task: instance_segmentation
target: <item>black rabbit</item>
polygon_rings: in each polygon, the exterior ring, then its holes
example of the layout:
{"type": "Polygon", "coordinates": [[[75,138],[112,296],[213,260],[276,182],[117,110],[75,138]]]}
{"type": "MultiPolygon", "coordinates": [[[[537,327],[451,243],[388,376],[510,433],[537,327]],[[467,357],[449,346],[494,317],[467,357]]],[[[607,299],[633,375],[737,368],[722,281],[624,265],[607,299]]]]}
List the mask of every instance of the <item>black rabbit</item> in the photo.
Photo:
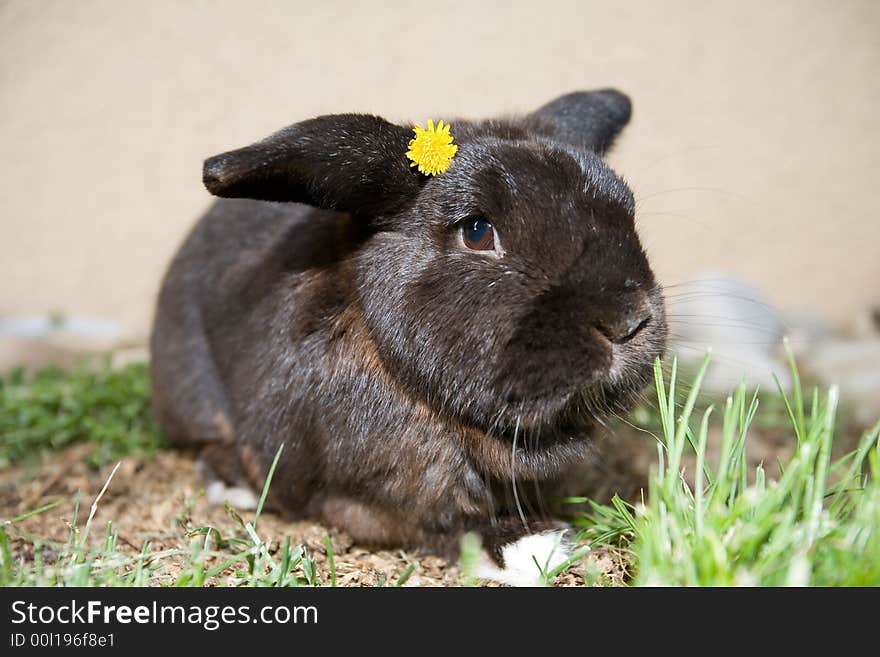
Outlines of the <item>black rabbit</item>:
{"type": "Polygon", "coordinates": [[[211,194],[245,200],[218,200],[190,233],[164,278],[151,342],[153,400],[160,425],[179,444],[204,445],[209,462],[231,483],[247,482],[259,489],[281,443],[285,446],[270,489],[273,502],[298,516],[315,518],[344,529],[361,543],[415,547],[455,555],[463,532],[476,531],[499,567],[487,566],[497,579],[515,582],[538,573],[531,556],[557,564],[566,555],[559,525],[543,518],[533,482],[548,492],[589,456],[591,434],[603,414],[626,411],[650,377],[652,360],[663,352],[666,334],[662,295],[635,231],[633,193],[600,157],[630,118],[630,100],[617,91],[604,90],[567,94],[522,118],[450,123],[458,152],[445,173],[431,177],[417,172],[405,155],[414,131],[375,116],[350,114],[324,116],[294,124],[256,144],[207,159],[203,179],[211,194]]]}

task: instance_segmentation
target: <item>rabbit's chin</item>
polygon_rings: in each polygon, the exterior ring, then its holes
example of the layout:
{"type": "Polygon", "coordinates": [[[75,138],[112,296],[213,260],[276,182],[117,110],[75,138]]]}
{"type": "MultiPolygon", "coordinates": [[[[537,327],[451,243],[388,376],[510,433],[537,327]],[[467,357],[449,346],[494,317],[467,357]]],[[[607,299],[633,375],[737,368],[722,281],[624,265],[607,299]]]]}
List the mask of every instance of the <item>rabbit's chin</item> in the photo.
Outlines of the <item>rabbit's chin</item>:
{"type": "Polygon", "coordinates": [[[555,439],[587,438],[597,425],[604,425],[609,418],[624,415],[632,409],[640,398],[641,392],[650,381],[651,367],[646,365],[639,368],[628,367],[617,370],[612,369],[597,380],[583,386],[536,398],[519,400],[508,404],[500,412],[495,427],[510,438],[517,433],[526,433],[542,441],[550,442],[555,439]]]}

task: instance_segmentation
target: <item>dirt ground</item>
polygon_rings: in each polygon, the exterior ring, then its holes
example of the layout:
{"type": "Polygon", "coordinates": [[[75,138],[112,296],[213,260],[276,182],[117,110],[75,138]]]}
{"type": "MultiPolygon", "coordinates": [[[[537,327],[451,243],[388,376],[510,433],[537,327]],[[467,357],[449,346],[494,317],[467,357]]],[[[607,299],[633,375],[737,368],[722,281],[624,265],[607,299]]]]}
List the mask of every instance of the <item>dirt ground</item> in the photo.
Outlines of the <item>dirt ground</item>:
{"type": "MultiPolygon", "coordinates": [[[[111,520],[119,536],[118,550],[135,555],[149,539],[152,551],[187,550],[198,537],[189,532],[207,526],[216,528],[224,536],[246,537],[240,523],[222,507],[208,504],[204,492],[204,483],[197,477],[194,454],[168,449],[151,456],[127,456],[100,501],[88,542],[93,545],[103,540],[106,523],[111,520]]],[[[62,546],[68,539],[77,492],[81,498],[78,526],[83,526],[91,504],[111,473],[113,463],[97,469],[86,463],[92,445],[85,444],[50,453],[0,472],[0,518],[10,518],[61,499],[61,505],[8,528],[14,555],[32,560],[35,538],[50,546],[62,546]]],[[[292,545],[304,546],[315,561],[317,575],[324,584],[330,581],[324,537],[329,536],[333,547],[338,586],[379,586],[394,584],[413,560],[418,564],[406,586],[456,586],[461,584],[460,568],[437,557],[394,550],[373,550],[354,543],[345,533],[308,521],[292,521],[271,512],[264,512],[259,521],[259,534],[275,552],[288,535],[292,545]]],[[[615,492],[625,499],[638,500],[657,455],[654,437],[631,429],[616,429],[598,442],[596,456],[584,481],[584,492],[597,501],[607,501],[615,492]]],[[[626,551],[599,547],[556,581],[559,586],[584,585],[586,572],[603,574],[605,583],[623,585],[629,576],[626,551]]],[[[794,446],[784,433],[764,430],[750,434],[750,462],[763,462],[771,477],[777,461],[789,458],[794,446]]],[[[168,557],[150,579],[152,586],[173,583],[181,571],[181,557],[168,557]]],[[[236,585],[235,576],[230,571],[208,581],[214,585],[236,585]]],[[[252,520],[252,513],[242,513],[246,520],[252,520]]]]}
{"type": "MultiPolygon", "coordinates": [[[[204,540],[189,533],[206,525],[217,529],[224,536],[245,536],[241,526],[223,507],[207,503],[203,483],[197,476],[193,454],[165,449],[152,456],[127,456],[99,502],[88,543],[95,546],[104,540],[105,525],[110,520],[119,537],[118,549],[136,556],[147,539],[153,552],[188,548],[194,540],[204,540]]],[[[10,518],[61,499],[61,505],[9,527],[13,556],[32,560],[34,539],[58,548],[68,540],[77,492],[80,496],[78,527],[83,526],[91,504],[112,471],[113,463],[97,469],[86,463],[92,445],[79,445],[57,452],[44,454],[39,461],[17,466],[0,473],[0,518],[10,518]]],[[[317,575],[324,584],[330,581],[324,537],[329,536],[332,542],[338,586],[379,586],[395,584],[413,560],[417,565],[406,586],[459,586],[460,568],[437,557],[394,550],[371,550],[354,543],[345,533],[310,521],[291,521],[267,510],[259,517],[259,535],[270,544],[270,552],[276,551],[288,535],[292,545],[304,546],[315,561],[317,575]]],[[[603,573],[611,584],[623,584],[627,565],[623,552],[601,548],[556,581],[558,585],[583,585],[585,568],[603,573]]],[[[153,586],[173,583],[181,571],[181,557],[163,559],[164,565],[149,580],[153,586]]],[[[235,576],[225,573],[207,582],[216,585],[235,585],[235,576]]],[[[242,513],[250,521],[254,513],[242,513]]]]}

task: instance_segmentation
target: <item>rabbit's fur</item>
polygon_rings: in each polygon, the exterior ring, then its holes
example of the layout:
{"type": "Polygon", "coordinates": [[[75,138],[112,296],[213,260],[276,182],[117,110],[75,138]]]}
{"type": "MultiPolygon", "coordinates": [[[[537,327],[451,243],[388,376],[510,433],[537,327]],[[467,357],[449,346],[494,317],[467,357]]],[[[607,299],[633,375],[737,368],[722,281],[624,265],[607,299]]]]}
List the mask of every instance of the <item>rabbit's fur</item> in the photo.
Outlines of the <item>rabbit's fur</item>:
{"type": "Polygon", "coordinates": [[[177,443],[206,445],[215,466],[260,488],[280,444],[285,446],[271,485],[271,499],[295,515],[320,519],[369,544],[410,546],[454,555],[463,532],[476,531],[496,557],[510,541],[547,525],[534,491],[547,494],[589,455],[591,433],[604,414],[626,411],[650,376],[652,360],[663,351],[666,332],[662,296],[634,229],[634,200],[628,186],[599,158],[630,117],[630,101],[617,91],[607,90],[568,94],[522,118],[478,122],[450,121],[459,150],[446,173],[431,178],[419,174],[405,157],[412,130],[370,115],[331,115],[297,123],[251,146],[208,159],[203,182],[219,199],[194,228],[170,266],[161,291],[151,344],[153,399],[160,425],[177,443]],[[491,253],[467,250],[461,241],[459,223],[477,215],[492,222],[501,248],[491,253]]]}

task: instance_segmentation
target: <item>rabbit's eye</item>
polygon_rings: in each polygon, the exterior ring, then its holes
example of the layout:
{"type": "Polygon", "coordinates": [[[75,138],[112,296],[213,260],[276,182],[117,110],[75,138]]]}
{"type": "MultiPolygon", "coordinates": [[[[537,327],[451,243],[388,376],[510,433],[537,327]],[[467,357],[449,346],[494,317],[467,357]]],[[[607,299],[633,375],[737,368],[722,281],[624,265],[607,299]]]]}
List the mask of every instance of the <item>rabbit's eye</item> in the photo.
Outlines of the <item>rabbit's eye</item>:
{"type": "Polygon", "coordinates": [[[492,224],[485,220],[481,219],[468,219],[462,225],[462,237],[466,247],[473,250],[484,251],[495,250],[494,230],[492,224]]]}

